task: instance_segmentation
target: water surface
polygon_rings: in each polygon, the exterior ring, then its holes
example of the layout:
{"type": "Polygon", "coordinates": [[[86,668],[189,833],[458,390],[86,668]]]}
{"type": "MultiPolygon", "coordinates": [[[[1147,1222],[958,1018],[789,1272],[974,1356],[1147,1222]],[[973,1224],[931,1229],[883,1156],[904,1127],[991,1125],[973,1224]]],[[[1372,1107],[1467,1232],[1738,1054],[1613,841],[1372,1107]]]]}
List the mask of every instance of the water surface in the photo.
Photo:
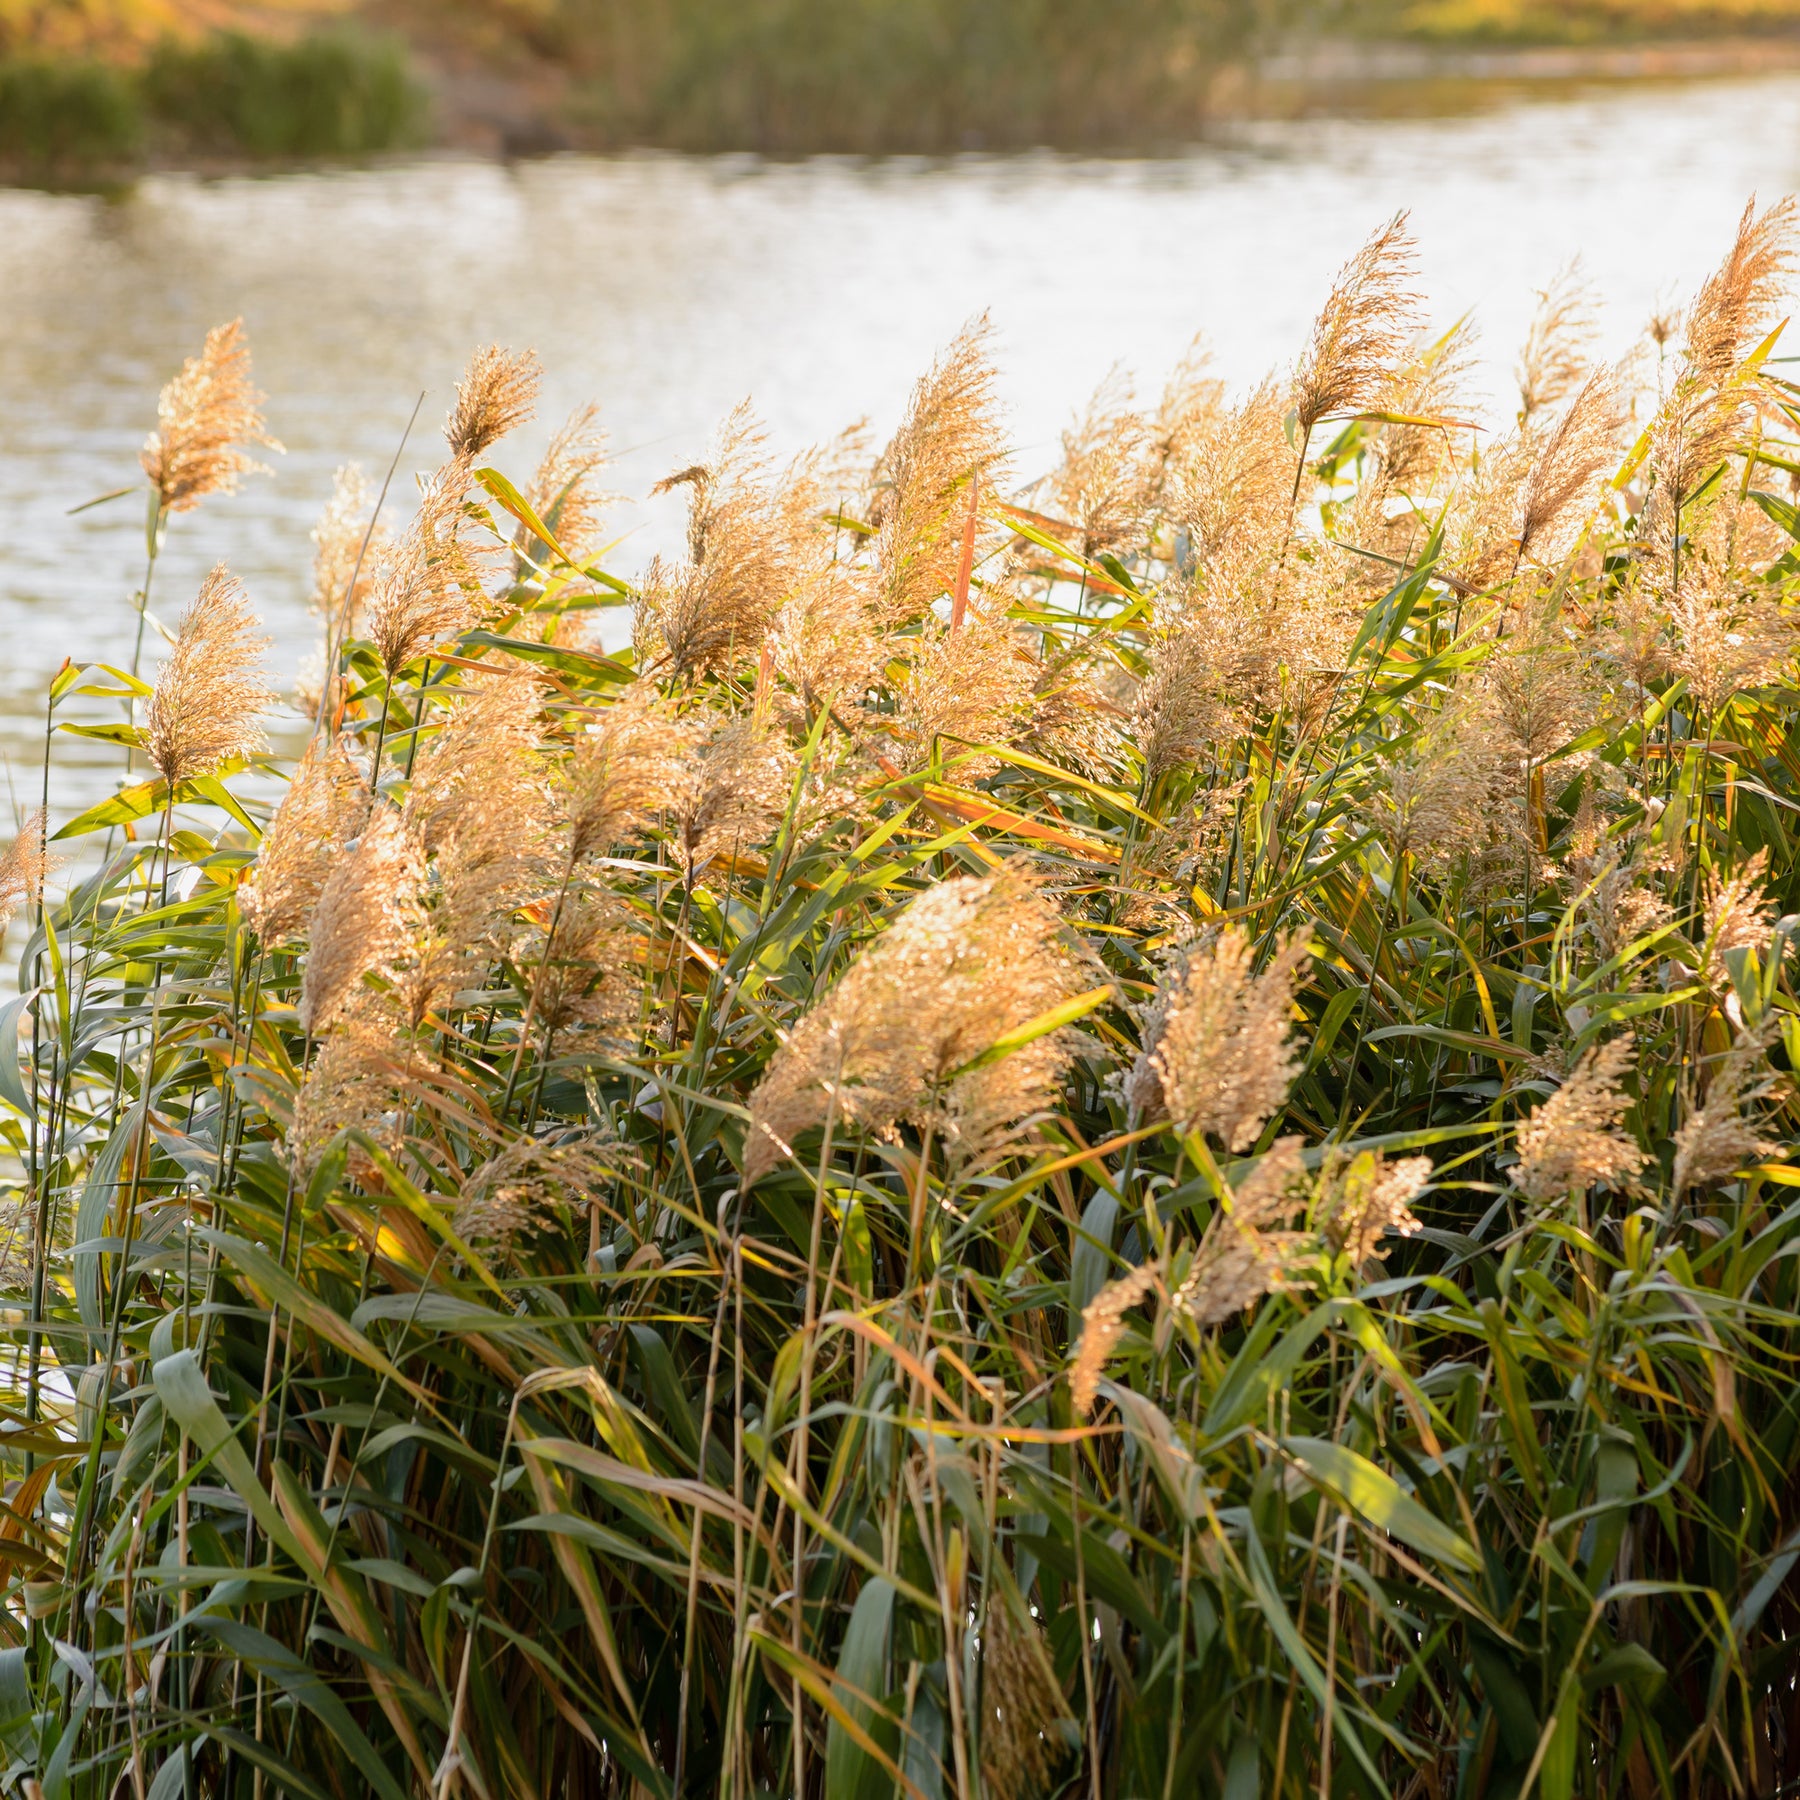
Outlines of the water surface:
{"type": "MultiPolygon", "coordinates": [[[[478,341],[536,347],[548,368],[545,419],[498,456],[522,478],[560,414],[598,399],[619,454],[613,485],[634,494],[701,451],[714,424],[742,396],[754,397],[778,450],[797,448],[866,415],[884,433],[934,350],[975,313],[993,320],[1023,475],[1047,465],[1071,412],[1118,361],[1152,392],[1197,332],[1205,331],[1223,374],[1246,381],[1291,358],[1334,270],[1376,222],[1409,207],[1423,248],[1423,284],[1442,323],[1475,310],[1499,397],[1538,286],[1578,251],[1607,300],[1608,341],[1622,351],[1656,303],[1692,287],[1723,248],[1746,197],[1800,189],[1800,76],[1786,75],[1534,99],[1467,119],[1359,120],[1258,127],[1175,160],[1098,162],[1057,157],[780,164],[651,156],[498,165],[448,162],[254,179],[149,178],[116,198],[0,191],[0,488],[9,514],[0,565],[0,750],[22,795],[36,792],[43,682],[62,657],[127,658],[144,529],[137,497],[69,518],[66,508],[132,480],[158,385],[215,321],[246,317],[272,431],[288,446],[275,475],[172,523],[156,607],[171,619],[209,564],[224,558],[248,581],[287,677],[313,643],[304,603],[311,524],[343,459],[383,467],[421,390],[421,428],[396,492],[428,465],[457,368],[478,341]]],[[[64,809],[99,798],[117,777],[112,751],[62,738],[55,791],[64,809]]],[[[667,503],[621,506],[616,564],[627,572],[672,541],[678,517],[667,503]]]]}

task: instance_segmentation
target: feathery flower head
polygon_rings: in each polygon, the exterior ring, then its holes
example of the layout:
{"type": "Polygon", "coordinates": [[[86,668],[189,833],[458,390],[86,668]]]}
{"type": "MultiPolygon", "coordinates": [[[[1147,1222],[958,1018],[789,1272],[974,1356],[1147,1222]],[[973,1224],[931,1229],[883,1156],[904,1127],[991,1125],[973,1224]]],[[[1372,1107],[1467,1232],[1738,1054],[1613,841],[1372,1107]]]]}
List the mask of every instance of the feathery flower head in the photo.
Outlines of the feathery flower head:
{"type": "Polygon", "coordinates": [[[1526,426],[1573,395],[1590,373],[1592,345],[1597,334],[1596,297],[1577,257],[1564,267],[1538,295],[1539,303],[1518,361],[1516,376],[1520,403],[1519,423],[1526,426]]]}
{"type": "Polygon", "coordinates": [[[915,387],[906,418],[877,461],[870,522],[876,526],[875,559],[879,577],[874,606],[883,624],[897,625],[918,617],[952,587],[959,569],[971,481],[991,486],[1003,455],[986,318],[966,327],[915,387]]]}
{"type": "Polygon", "coordinates": [[[586,1211],[594,1202],[593,1196],[612,1181],[629,1155],[616,1141],[595,1132],[552,1142],[526,1137],[507,1145],[464,1178],[452,1224],[464,1241],[490,1243],[507,1250],[520,1238],[554,1225],[559,1208],[567,1206],[586,1211]]]}
{"type": "Polygon", "coordinates": [[[1323,418],[1380,406],[1418,322],[1418,298],[1407,285],[1416,273],[1416,249],[1403,211],[1376,232],[1338,274],[1293,379],[1293,402],[1300,427],[1307,432],[1323,418]]]}
{"type": "Polygon", "coordinates": [[[680,778],[671,796],[678,856],[691,877],[721,854],[734,854],[760,842],[780,819],[788,796],[793,760],[787,743],[750,713],[726,720],[684,757],[680,778]]]}
{"type": "Polygon", "coordinates": [[[362,614],[375,585],[377,571],[389,557],[392,548],[384,525],[369,517],[373,498],[364,471],[352,462],[336,470],[332,496],[311,534],[314,550],[311,608],[325,619],[330,633],[343,621],[352,637],[360,634],[362,614]]]}
{"type": "Polygon", "coordinates": [[[1784,1085],[1767,1060],[1767,1051],[1779,1032],[1779,1019],[1771,1013],[1759,1026],[1743,1030],[1729,1050],[1716,1060],[1707,1081],[1705,1102],[1693,1111],[1676,1133],[1671,1188],[1678,1199],[1692,1187],[1710,1186],[1770,1157],[1780,1146],[1761,1132],[1745,1110],[1777,1096],[1784,1085]]]}
{"type": "Polygon", "coordinates": [[[513,353],[496,344],[475,351],[457,387],[455,402],[445,424],[444,434],[454,459],[472,460],[483,455],[494,443],[534,416],[542,369],[534,352],[513,353]]]}
{"type": "Polygon", "coordinates": [[[472,627],[484,602],[482,554],[472,551],[462,538],[465,499],[473,471],[469,460],[455,457],[425,482],[419,506],[375,585],[367,613],[367,630],[391,676],[422,652],[472,627]]]}
{"type": "Polygon", "coordinates": [[[262,676],[260,658],[268,640],[260,635],[240,583],[220,564],[210,572],[180,620],[174,644],[160,671],[146,709],[145,748],[151,764],[169,786],[213,772],[233,758],[249,756],[266,746],[259,720],[276,698],[262,676]]]}
{"type": "Polygon", "coordinates": [[[695,716],[682,717],[650,682],[639,681],[590,724],[575,745],[562,772],[557,795],[568,835],[567,855],[576,864],[643,830],[656,815],[676,807],[682,794],[690,756],[698,740],[701,725],[695,716]]]}
{"type": "Polygon", "coordinates": [[[745,1156],[746,1182],[773,1166],[800,1133],[833,1115],[885,1134],[905,1118],[935,1127],[953,1158],[966,1165],[1003,1147],[1013,1126],[1050,1104],[1071,1051],[1066,1030],[1047,1034],[984,1067],[971,1067],[997,1040],[1082,990],[1095,972],[1086,956],[1067,945],[1056,908],[1017,874],[1004,870],[986,878],[956,877],[927,889],[868,946],[828,995],[802,1019],[772,1059],[753,1096],[745,1156]]]}
{"type": "Polygon", "coordinates": [[[1599,501],[1601,480],[1609,473],[1622,446],[1626,420],[1617,372],[1603,368],[1590,375],[1543,441],[1520,488],[1517,539],[1520,559],[1551,563],[1566,553],[1580,528],[1599,501]]]}
{"type": "Polygon", "coordinates": [[[1126,1083],[1126,1096],[1140,1114],[1161,1106],[1182,1133],[1209,1132],[1234,1151],[1250,1147],[1268,1119],[1283,1105],[1302,1062],[1290,1040],[1290,1020],[1297,980],[1312,951],[1304,932],[1279,943],[1263,972],[1253,973],[1255,950],[1248,936],[1231,925],[1204,944],[1178,954],[1160,987],[1146,1025],[1144,1047],[1126,1083]]]}
{"type": "Polygon", "coordinates": [[[24,819],[13,842],[0,857],[0,933],[21,907],[37,905],[41,900],[45,881],[60,863],[47,852],[45,840],[45,815],[41,809],[33,809],[24,819]]]}
{"type": "Polygon", "coordinates": [[[312,1038],[324,1034],[335,1022],[366,974],[382,968],[408,944],[416,918],[424,871],[422,853],[398,812],[385,804],[378,807],[327,877],[315,908],[298,1010],[302,1029],[312,1038]]]}
{"type": "Polygon", "coordinates": [[[1144,1263],[1104,1286],[1082,1311],[1082,1332],[1069,1375],[1072,1402],[1079,1416],[1090,1417],[1098,1396],[1098,1383],[1124,1329],[1126,1313],[1158,1288],[1160,1271],[1156,1263],[1144,1263]]]}
{"type": "Polygon", "coordinates": [[[267,471],[238,447],[250,443],[280,452],[282,446],[266,433],[260,407],[264,397],[252,386],[250,353],[241,318],[210,330],[200,355],[185,361],[179,374],[163,387],[158,403],[158,429],[147,438],[139,460],[165,512],[192,511],[208,494],[235,492],[242,474],[267,471]]]}
{"type": "Polygon", "coordinates": [[[1317,1255],[1321,1241],[1315,1233],[1282,1229],[1308,1202],[1312,1187],[1305,1170],[1299,1137],[1280,1138],[1231,1193],[1231,1206],[1216,1213],[1196,1250],[1186,1276],[1173,1297],[1174,1310],[1199,1325],[1220,1325],[1272,1292],[1287,1292],[1299,1285],[1304,1265],[1317,1255]]]}
{"type": "Polygon", "coordinates": [[[1059,1727],[1070,1713],[1037,1623],[1021,1615],[1004,1591],[991,1586],[983,1629],[979,1691],[983,1713],[980,1734],[982,1791],[994,1800],[1031,1800],[1053,1791],[1062,1760],[1059,1727]]]}
{"type": "Polygon", "coordinates": [[[1318,1178],[1312,1221],[1334,1251],[1347,1256],[1358,1271],[1386,1257],[1380,1241],[1388,1233],[1408,1237],[1421,1229],[1421,1221],[1410,1211],[1410,1203],[1430,1180],[1433,1170],[1429,1157],[1409,1157],[1389,1164],[1378,1150],[1350,1157],[1339,1154],[1329,1156],[1318,1178]]]}
{"type": "MultiPolygon", "coordinates": [[[[595,480],[607,460],[605,432],[598,426],[598,408],[590,404],[574,411],[552,438],[524,495],[527,503],[571,556],[581,557],[591,546],[606,504],[615,497],[599,491],[595,480]]],[[[539,560],[548,554],[548,549],[522,521],[514,531],[515,573],[522,577],[526,572],[524,558],[539,560]]]]}
{"type": "Polygon", "coordinates": [[[726,418],[710,461],[678,470],[655,485],[653,496],[684,487],[690,489],[686,561],[673,570],[657,559],[646,575],[634,614],[633,633],[642,665],[680,676],[703,673],[759,651],[789,587],[791,557],[781,496],[771,489],[762,450],[765,436],[745,401],[726,418]]]}
{"type": "Polygon", "coordinates": [[[1601,1183],[1622,1188],[1635,1178],[1648,1158],[1639,1145],[1619,1128],[1632,1103],[1621,1086],[1632,1067],[1634,1050],[1629,1038],[1618,1038],[1586,1051],[1565,1083],[1516,1130],[1517,1161],[1510,1173],[1511,1183],[1531,1200],[1548,1203],[1601,1183]]]}
{"type": "Polygon", "coordinates": [[[1714,868],[1706,871],[1705,939],[1705,976],[1716,986],[1731,985],[1726,953],[1747,948],[1761,955],[1773,940],[1774,918],[1763,880],[1768,861],[1767,847],[1760,849],[1742,868],[1723,878],[1714,868]]]}
{"type": "Polygon", "coordinates": [[[279,944],[305,932],[326,882],[346,848],[362,829],[373,801],[366,778],[343,739],[316,736],[309,743],[259,845],[257,859],[237,892],[243,917],[264,945],[279,944]]]}

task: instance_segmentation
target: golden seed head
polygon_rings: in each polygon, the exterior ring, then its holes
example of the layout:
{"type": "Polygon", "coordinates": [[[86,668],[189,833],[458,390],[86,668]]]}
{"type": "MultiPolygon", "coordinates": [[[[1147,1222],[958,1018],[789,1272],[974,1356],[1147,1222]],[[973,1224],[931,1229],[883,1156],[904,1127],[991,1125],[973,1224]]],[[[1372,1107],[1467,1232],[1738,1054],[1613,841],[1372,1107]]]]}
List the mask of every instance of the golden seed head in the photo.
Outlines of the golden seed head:
{"type": "Polygon", "coordinates": [[[1346,1256],[1358,1271],[1386,1256],[1380,1241],[1387,1233],[1408,1237],[1421,1229],[1421,1221],[1411,1212],[1410,1203],[1430,1180],[1433,1170],[1429,1157],[1409,1157],[1389,1164],[1379,1151],[1329,1158],[1320,1173],[1312,1221],[1333,1250],[1346,1256]]]}
{"type": "Polygon", "coordinates": [[[1003,870],[986,878],[956,877],[929,888],[871,943],[829,994],[799,1022],[772,1060],[754,1093],[745,1156],[745,1180],[753,1180],[788,1152],[798,1134],[832,1116],[879,1133],[890,1133],[903,1118],[930,1125],[954,1162],[966,1166],[1002,1151],[1020,1122],[1051,1105],[1070,1053],[1066,1030],[1049,1033],[982,1067],[971,1067],[997,1040],[1090,985],[1097,972],[1085,956],[1066,943],[1055,907],[1018,875],[1003,870]]]}
{"type": "Polygon", "coordinates": [[[1382,405],[1417,323],[1419,301],[1407,285],[1416,274],[1416,251],[1404,211],[1375,233],[1338,274],[1293,379],[1293,403],[1302,431],[1328,417],[1372,409],[1382,405]]]}
{"type": "Polygon", "coordinates": [[[979,1692],[983,1714],[980,1733],[982,1791],[994,1800],[1034,1800],[1055,1790],[1057,1774],[1065,1758],[1058,1727],[1070,1716],[1039,1626],[1023,1614],[1000,1586],[991,1584],[983,1630],[979,1692]]]}
{"type": "Polygon", "coordinates": [[[264,397],[252,386],[250,353],[241,318],[210,330],[200,355],[184,362],[181,372],[164,387],[158,400],[158,427],[147,440],[139,459],[165,510],[178,513],[194,509],[208,494],[235,492],[242,474],[267,471],[239,448],[250,443],[280,452],[280,444],[266,433],[260,407],[264,397]]]}
{"type": "Polygon", "coordinates": [[[1098,1386],[1107,1362],[1124,1330],[1126,1314],[1144,1298],[1158,1290],[1159,1270],[1155,1264],[1146,1262],[1106,1285],[1082,1311],[1082,1333],[1070,1371],[1071,1400],[1079,1416],[1090,1417],[1098,1397],[1098,1386]]]}
{"type": "Polygon", "coordinates": [[[419,507],[377,581],[368,607],[367,630],[391,676],[421,653],[470,628],[477,621],[486,598],[483,586],[487,553],[474,551],[462,538],[465,499],[473,473],[469,460],[455,457],[425,483],[419,507]]]}
{"type": "Polygon", "coordinates": [[[169,786],[214,772],[231,759],[250,756],[265,747],[260,718],[276,698],[263,677],[260,658],[268,640],[260,635],[240,583],[220,564],[207,575],[196,598],[185,611],[146,708],[144,745],[151,764],[169,786]]]}
{"type": "Polygon", "coordinates": [[[1003,456],[986,318],[965,327],[914,390],[906,418],[877,461],[869,521],[876,526],[875,559],[879,577],[873,605],[883,625],[892,626],[915,620],[952,588],[959,572],[971,481],[991,489],[1003,456]]]}
{"type": "Polygon", "coordinates": [[[377,572],[391,556],[391,546],[385,526],[369,517],[374,499],[361,466],[353,462],[336,470],[332,496],[310,536],[314,545],[313,580],[310,608],[324,618],[331,634],[343,624],[352,638],[360,635],[364,610],[375,585],[377,572]]]}
{"type": "Polygon", "coordinates": [[[456,399],[443,430],[453,458],[471,460],[481,456],[497,441],[534,416],[542,369],[534,352],[515,353],[494,344],[475,351],[456,390],[456,399]]]}
{"type": "Polygon", "coordinates": [[[0,856],[0,932],[22,907],[36,906],[41,902],[45,881],[59,864],[59,860],[48,853],[46,843],[46,819],[42,809],[33,809],[22,821],[14,841],[0,856]]]}
{"type": "Polygon", "coordinates": [[[1516,369],[1520,423],[1525,426],[1570,398],[1588,376],[1598,323],[1595,292],[1576,257],[1538,295],[1539,301],[1516,369]]]}
{"type": "Polygon", "coordinates": [[[424,871],[422,853],[398,812],[384,804],[374,811],[357,840],[338,858],[322,888],[315,910],[298,1011],[302,1029],[313,1038],[331,1029],[367,973],[382,969],[408,945],[416,918],[424,871]]]}
{"type": "Polygon", "coordinates": [[[1695,1108],[1676,1133],[1671,1189],[1678,1198],[1691,1188],[1713,1185],[1773,1155],[1780,1145],[1764,1134],[1746,1110],[1780,1097],[1784,1086],[1767,1060],[1768,1048],[1779,1034],[1779,1017],[1771,1013],[1759,1027],[1743,1030],[1729,1050],[1712,1061],[1703,1104],[1695,1108]]]}
{"type": "Polygon", "coordinates": [[[1254,946],[1240,929],[1231,925],[1202,947],[1179,954],[1153,1005],[1142,1050],[1126,1086],[1129,1100],[1142,1113],[1161,1107],[1182,1132],[1212,1133],[1233,1151],[1252,1145],[1267,1120],[1282,1107],[1301,1061],[1288,1036],[1295,989],[1312,947],[1304,933],[1278,944],[1264,971],[1254,973],[1254,946]]]}
{"type": "Polygon", "coordinates": [[[1518,1161],[1510,1173],[1511,1183],[1533,1201],[1550,1202],[1602,1183],[1623,1188],[1636,1177],[1647,1159],[1644,1150],[1619,1128],[1632,1103],[1622,1086],[1634,1063],[1631,1040],[1619,1037],[1586,1052],[1564,1084],[1516,1130],[1518,1161]]]}
{"type": "Polygon", "coordinates": [[[646,575],[634,614],[633,633],[641,665],[676,677],[699,674],[757,654],[787,593],[791,571],[788,523],[780,495],[771,485],[762,451],[764,436],[746,401],[726,419],[710,460],[675,472],[656,485],[653,495],[684,487],[690,489],[686,561],[676,568],[655,560],[646,575]]]}
{"type": "Polygon", "coordinates": [[[237,892],[245,920],[265,946],[282,943],[305,933],[326,882],[350,842],[361,832],[373,801],[365,775],[342,738],[316,737],[310,741],[258,848],[257,860],[237,892]]]}

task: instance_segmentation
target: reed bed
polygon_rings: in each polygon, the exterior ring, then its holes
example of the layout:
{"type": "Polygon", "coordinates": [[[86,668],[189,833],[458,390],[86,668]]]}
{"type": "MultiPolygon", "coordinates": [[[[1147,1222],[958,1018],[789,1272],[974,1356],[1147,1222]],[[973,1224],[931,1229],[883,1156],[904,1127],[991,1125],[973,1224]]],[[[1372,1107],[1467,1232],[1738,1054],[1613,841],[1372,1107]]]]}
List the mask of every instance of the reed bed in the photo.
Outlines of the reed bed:
{"type": "MultiPolygon", "coordinates": [[[[1620,367],[1593,364],[1588,296],[1554,287],[1520,361],[1515,423],[1474,429],[1467,329],[1424,330],[1404,218],[1347,263],[1293,369],[1235,395],[1192,359],[1153,406],[1105,389],[1035,484],[1008,461],[982,328],[948,346],[878,455],[860,434],[779,466],[747,409],[665,484],[688,498],[687,547],[628,582],[606,568],[605,447],[589,411],[516,483],[493,456],[536,404],[536,362],[497,348],[473,358],[411,518],[348,470],[315,539],[324,652],[306,749],[273,811],[254,801],[271,701],[249,600],[221,568],[135,668],[66,665],[46,695],[44,798],[0,869],[0,897],[28,931],[0,1080],[18,1182],[6,1257],[0,1721],[10,1791],[65,1796],[1155,1796],[1770,1796],[1800,1774],[1795,1658],[1800,1336],[1795,987],[1800,396],[1781,355],[1795,209],[1747,210],[1719,270],[1620,367]],[[56,817],[55,745],[68,729],[117,745],[125,785],[79,818],[56,817]],[[113,696],[119,724],[63,722],[73,696],[113,696]]],[[[253,470],[267,432],[235,325],[169,384],[148,448],[150,588],[164,534],[253,470]]]]}

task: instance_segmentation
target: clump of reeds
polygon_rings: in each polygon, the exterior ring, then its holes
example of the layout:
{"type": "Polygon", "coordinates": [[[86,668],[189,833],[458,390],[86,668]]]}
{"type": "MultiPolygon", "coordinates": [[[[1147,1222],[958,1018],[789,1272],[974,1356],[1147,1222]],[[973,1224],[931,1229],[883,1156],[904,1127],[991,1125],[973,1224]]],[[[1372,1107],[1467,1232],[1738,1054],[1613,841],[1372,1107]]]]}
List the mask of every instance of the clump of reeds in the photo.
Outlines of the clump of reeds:
{"type": "MultiPolygon", "coordinates": [[[[1792,1359],[1800,1342],[1794,962],[1800,577],[1785,481],[1800,445],[1769,342],[1785,308],[1785,209],[1752,212],[1655,367],[1593,368],[1579,292],[1555,288],[1523,353],[1517,422],[1473,431],[1464,332],[1416,333],[1409,243],[1396,220],[1346,266],[1297,368],[1234,396],[1191,360],[1153,410],[1112,385],[1034,480],[1011,472],[979,329],[949,347],[872,462],[851,438],[778,467],[743,411],[673,483],[689,501],[687,553],[625,582],[597,563],[599,442],[580,412],[523,489],[480,466],[532,404],[536,363],[490,350],[470,364],[415,517],[388,541],[347,479],[316,542],[327,651],[311,738],[276,795],[248,603],[221,569],[188,611],[138,717],[100,728],[155,771],[74,818],[28,818],[0,864],[0,912],[27,914],[19,998],[0,1017],[0,1292],[8,1350],[0,1732],[21,1792],[173,1793],[890,1794],[1780,1793],[1800,1778],[1790,1735],[1792,1359]],[[98,832],[109,847],[57,893],[50,844],[98,832]],[[629,598],[633,640],[600,653],[582,621],[629,598]]],[[[235,477],[250,406],[220,339],[218,382],[170,410],[158,503],[235,477]]]]}

